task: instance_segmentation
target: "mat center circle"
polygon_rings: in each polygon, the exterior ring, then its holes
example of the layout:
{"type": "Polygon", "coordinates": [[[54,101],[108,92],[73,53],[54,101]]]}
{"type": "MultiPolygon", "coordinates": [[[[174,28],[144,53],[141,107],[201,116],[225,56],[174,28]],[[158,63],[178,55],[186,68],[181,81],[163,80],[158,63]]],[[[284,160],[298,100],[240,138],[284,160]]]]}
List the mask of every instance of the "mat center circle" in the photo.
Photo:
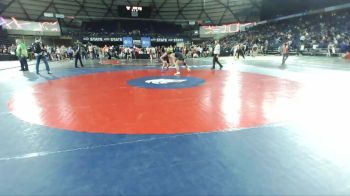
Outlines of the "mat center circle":
{"type": "Polygon", "coordinates": [[[205,81],[202,79],[194,77],[190,77],[186,76],[185,77],[175,76],[145,76],[147,77],[143,77],[135,79],[129,80],[128,83],[129,85],[144,88],[150,88],[167,89],[188,88],[194,87],[197,86],[204,84],[205,81]]]}

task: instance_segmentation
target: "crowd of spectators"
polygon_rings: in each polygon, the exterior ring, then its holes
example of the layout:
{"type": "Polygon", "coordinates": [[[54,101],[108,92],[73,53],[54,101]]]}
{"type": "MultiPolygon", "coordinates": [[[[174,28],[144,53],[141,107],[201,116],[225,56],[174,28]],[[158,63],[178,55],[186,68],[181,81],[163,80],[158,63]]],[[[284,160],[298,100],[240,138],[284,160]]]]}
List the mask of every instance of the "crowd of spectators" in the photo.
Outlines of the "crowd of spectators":
{"type": "MultiPolygon", "coordinates": [[[[265,54],[270,53],[279,53],[281,49],[281,44],[288,42],[290,50],[300,54],[305,54],[311,51],[322,51],[329,55],[344,53],[350,50],[350,9],[335,12],[331,12],[314,15],[305,16],[258,25],[237,33],[227,36],[220,40],[221,48],[224,53],[228,53],[234,55],[237,50],[242,50],[247,54],[253,55],[258,52],[265,54]]],[[[134,35],[147,35],[160,36],[164,33],[164,36],[178,36],[181,32],[181,28],[176,25],[160,22],[156,26],[155,22],[145,21],[120,21],[116,24],[112,25],[112,21],[97,23],[86,23],[83,28],[87,29],[86,34],[90,36],[112,35],[123,35],[127,34],[134,35]]],[[[116,45],[97,46],[90,43],[85,43],[82,52],[82,59],[114,56],[117,58],[122,58],[127,57],[131,54],[154,54],[156,59],[160,52],[165,50],[169,47],[160,46],[149,48],[137,48],[139,47],[126,48],[116,45]]],[[[213,39],[199,44],[175,49],[182,52],[189,57],[203,57],[210,56],[213,46],[213,39]]],[[[68,58],[72,59],[73,53],[73,46],[46,46],[50,60],[59,60],[68,58]]],[[[0,45],[0,53],[13,54],[16,48],[14,44],[10,45],[0,45]]]]}
{"type": "MultiPolygon", "coordinates": [[[[88,43],[83,44],[79,43],[81,47],[80,50],[82,60],[107,59],[126,59],[130,60],[135,59],[157,59],[163,54],[168,51],[175,52],[181,52],[186,56],[190,58],[206,57],[210,55],[212,51],[212,47],[203,48],[199,45],[185,46],[178,46],[174,45],[162,46],[150,47],[144,48],[135,46],[131,47],[125,47],[121,45],[109,45],[99,46],[88,43]]],[[[48,56],[49,61],[72,60],[74,57],[74,51],[75,45],[69,46],[61,46],[53,47],[48,45],[44,45],[46,51],[48,56]]],[[[29,51],[29,56],[31,56],[33,52],[29,51]]]]}
{"type": "Polygon", "coordinates": [[[12,54],[14,55],[16,50],[16,46],[14,40],[10,39],[6,36],[1,36],[0,39],[0,54],[12,54]]]}
{"type": "Polygon", "coordinates": [[[162,22],[152,21],[142,21],[136,20],[126,21],[123,20],[119,21],[107,21],[87,22],[82,25],[81,31],[75,32],[65,32],[65,34],[74,37],[91,36],[89,37],[106,36],[138,36],[161,37],[183,37],[184,35],[183,30],[180,26],[173,23],[162,22]]]}
{"type": "Polygon", "coordinates": [[[220,42],[223,48],[233,53],[237,45],[243,46],[246,51],[252,51],[254,44],[263,53],[267,51],[275,51],[280,52],[280,48],[283,43],[288,42],[291,50],[301,54],[316,51],[324,51],[329,55],[337,53],[346,53],[350,48],[349,44],[350,38],[350,10],[344,10],[342,11],[325,13],[316,15],[304,16],[287,20],[283,20],[259,25],[232,35],[223,38],[220,42]]]}

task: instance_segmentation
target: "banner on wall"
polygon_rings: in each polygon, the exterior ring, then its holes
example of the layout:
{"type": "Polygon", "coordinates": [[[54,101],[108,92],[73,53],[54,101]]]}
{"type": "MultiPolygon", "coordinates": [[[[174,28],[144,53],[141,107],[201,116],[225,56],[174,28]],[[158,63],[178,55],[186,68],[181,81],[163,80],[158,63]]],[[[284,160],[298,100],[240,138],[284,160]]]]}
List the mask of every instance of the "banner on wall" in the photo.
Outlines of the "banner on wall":
{"type": "Polygon", "coordinates": [[[151,38],[149,37],[141,37],[141,44],[142,48],[152,47],[151,46],[151,38]]]}
{"type": "Polygon", "coordinates": [[[0,27],[1,25],[3,29],[6,29],[9,34],[33,35],[40,35],[55,36],[59,36],[61,35],[61,31],[59,23],[57,21],[51,22],[36,22],[30,21],[18,20],[14,17],[9,18],[5,18],[0,16],[0,27]]]}
{"type": "Polygon", "coordinates": [[[200,26],[199,31],[200,38],[201,37],[212,37],[216,35],[222,34],[222,35],[239,32],[240,25],[244,25],[245,24],[235,23],[234,24],[230,24],[217,26],[200,26]]]}
{"type": "Polygon", "coordinates": [[[133,38],[131,37],[123,37],[123,46],[128,47],[133,47],[133,38]]]}
{"type": "Polygon", "coordinates": [[[184,39],[182,38],[151,38],[151,42],[163,43],[170,42],[184,42],[184,39]]]}
{"type": "Polygon", "coordinates": [[[98,42],[121,42],[123,41],[122,37],[83,37],[82,39],[83,41],[98,42]]]}
{"type": "MultiPolygon", "coordinates": [[[[88,42],[123,42],[123,41],[125,37],[83,37],[82,40],[88,42]]],[[[157,38],[145,37],[150,39],[150,43],[159,43],[176,42],[183,42],[186,40],[182,38],[157,38]]],[[[128,37],[129,40],[131,38],[131,41],[134,42],[133,38],[131,37],[128,37]]],[[[142,37],[141,39],[141,45],[142,43],[142,37]]]]}
{"type": "Polygon", "coordinates": [[[134,39],[133,41],[133,45],[140,46],[141,44],[141,40],[139,39],[134,39]]]}

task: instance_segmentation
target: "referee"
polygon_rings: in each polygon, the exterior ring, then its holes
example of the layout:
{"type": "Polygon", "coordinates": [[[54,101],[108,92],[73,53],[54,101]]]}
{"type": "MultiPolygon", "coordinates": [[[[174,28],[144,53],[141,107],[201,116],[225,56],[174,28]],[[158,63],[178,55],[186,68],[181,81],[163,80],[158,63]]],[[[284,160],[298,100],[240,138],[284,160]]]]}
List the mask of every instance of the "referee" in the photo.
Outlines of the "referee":
{"type": "Polygon", "coordinates": [[[218,60],[218,58],[220,54],[220,45],[218,41],[215,41],[215,45],[213,55],[213,64],[212,69],[215,69],[215,65],[217,62],[220,66],[220,69],[224,68],[223,67],[223,66],[218,60]]]}
{"type": "Polygon", "coordinates": [[[78,42],[77,40],[76,45],[74,48],[75,65],[75,68],[79,68],[77,64],[79,59],[80,62],[81,67],[84,67],[83,62],[82,64],[81,53],[82,47],[79,41],[78,42]]]}

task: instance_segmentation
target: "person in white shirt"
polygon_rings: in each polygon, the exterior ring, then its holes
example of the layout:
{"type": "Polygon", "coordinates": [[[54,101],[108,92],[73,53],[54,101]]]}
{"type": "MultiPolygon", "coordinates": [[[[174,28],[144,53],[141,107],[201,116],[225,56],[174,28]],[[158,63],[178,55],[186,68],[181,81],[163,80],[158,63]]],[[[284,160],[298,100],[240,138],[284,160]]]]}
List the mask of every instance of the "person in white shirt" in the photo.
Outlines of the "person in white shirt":
{"type": "Polygon", "coordinates": [[[153,59],[155,57],[156,53],[156,49],[153,47],[150,48],[151,55],[151,59],[153,59]]]}
{"type": "Polygon", "coordinates": [[[215,69],[215,65],[217,62],[220,66],[220,69],[224,68],[223,67],[223,66],[218,60],[218,58],[220,54],[220,45],[218,41],[215,41],[215,45],[213,55],[213,64],[212,69],[215,69]]]}
{"type": "Polygon", "coordinates": [[[93,47],[94,46],[90,45],[89,44],[88,49],[90,59],[93,59],[93,47]]]}
{"type": "Polygon", "coordinates": [[[328,47],[328,51],[327,56],[332,56],[333,52],[333,50],[332,50],[334,46],[332,42],[329,43],[327,49],[328,47]]]}
{"type": "Polygon", "coordinates": [[[208,49],[209,54],[210,54],[214,51],[213,50],[212,46],[209,46],[208,49]]]}

